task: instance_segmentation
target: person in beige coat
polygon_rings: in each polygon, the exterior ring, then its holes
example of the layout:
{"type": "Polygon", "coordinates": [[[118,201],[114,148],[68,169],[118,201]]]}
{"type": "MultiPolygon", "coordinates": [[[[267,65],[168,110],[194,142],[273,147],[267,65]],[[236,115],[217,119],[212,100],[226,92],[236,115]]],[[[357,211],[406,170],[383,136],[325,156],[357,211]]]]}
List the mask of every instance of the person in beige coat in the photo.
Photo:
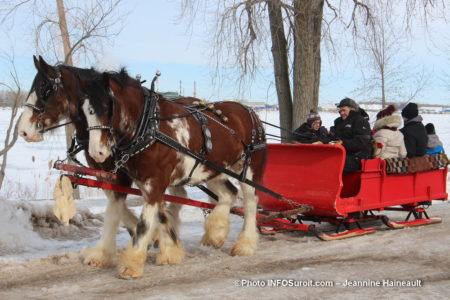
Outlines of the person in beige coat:
{"type": "Polygon", "coordinates": [[[374,152],[374,157],[383,159],[401,157],[406,157],[407,153],[404,141],[404,136],[398,129],[402,124],[402,118],[398,115],[393,115],[396,109],[393,105],[389,105],[389,106],[377,114],[377,119],[374,126],[374,131],[373,138],[375,143],[374,152]]]}

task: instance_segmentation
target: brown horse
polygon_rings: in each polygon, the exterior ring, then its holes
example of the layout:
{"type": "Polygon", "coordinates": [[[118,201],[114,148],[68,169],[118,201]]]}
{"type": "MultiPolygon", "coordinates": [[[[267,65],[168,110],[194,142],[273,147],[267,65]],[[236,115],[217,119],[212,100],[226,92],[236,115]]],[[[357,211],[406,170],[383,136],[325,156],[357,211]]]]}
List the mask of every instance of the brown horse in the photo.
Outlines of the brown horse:
{"type": "MultiPolygon", "coordinates": [[[[244,178],[257,182],[261,181],[265,159],[265,137],[260,120],[252,110],[236,102],[222,102],[214,104],[215,113],[207,109],[201,111],[193,110],[143,89],[138,81],[130,78],[124,70],[119,73],[104,73],[104,81],[90,81],[82,87],[86,97],[81,105],[89,127],[89,154],[100,164],[111,156],[112,151],[121,158],[125,168],[142,192],[146,200],[137,227],[136,234],[120,258],[121,269],[118,276],[125,278],[142,276],[148,245],[151,241],[154,231],[159,230],[159,243],[161,250],[168,257],[160,257],[166,262],[179,263],[183,256],[183,249],[171,222],[171,216],[164,211],[163,194],[167,187],[185,184],[197,185],[203,183],[219,197],[218,203],[205,222],[205,233],[201,240],[203,244],[221,248],[229,232],[228,213],[238,190],[229,182],[229,176],[191,157],[186,153],[200,154],[210,162],[237,173],[241,173],[244,178]],[[150,120],[143,128],[144,134],[140,135],[142,120],[150,120]],[[156,138],[163,136],[166,142],[156,138]],[[255,148],[263,148],[258,151],[251,151],[255,148]],[[181,145],[183,152],[176,146],[181,145]],[[135,145],[141,143],[141,147],[135,145]]],[[[232,255],[252,255],[257,247],[256,213],[257,199],[254,188],[246,184],[240,183],[244,199],[245,218],[244,227],[232,249],[232,255]]]]}
{"type": "MultiPolygon", "coordinates": [[[[86,141],[87,146],[88,135],[86,119],[82,115],[78,115],[80,103],[78,80],[98,80],[102,78],[102,74],[92,69],[82,69],[61,65],[56,67],[48,65],[43,59],[34,57],[34,62],[37,72],[30,90],[18,128],[20,135],[28,142],[37,142],[42,141],[46,130],[58,124],[61,120],[69,118],[73,121],[76,129],[76,136],[79,141],[86,141]]],[[[109,201],[105,215],[103,232],[100,240],[95,247],[86,249],[83,253],[83,263],[95,266],[101,266],[114,264],[116,255],[116,235],[120,220],[124,224],[132,236],[136,229],[137,219],[134,215],[125,205],[126,194],[118,193],[104,190],[109,201]]],[[[111,158],[102,163],[98,163],[85,151],[86,160],[89,166],[96,169],[111,170],[114,166],[114,160],[111,158]]],[[[132,181],[124,172],[120,171],[114,183],[131,187],[132,181]]]]}

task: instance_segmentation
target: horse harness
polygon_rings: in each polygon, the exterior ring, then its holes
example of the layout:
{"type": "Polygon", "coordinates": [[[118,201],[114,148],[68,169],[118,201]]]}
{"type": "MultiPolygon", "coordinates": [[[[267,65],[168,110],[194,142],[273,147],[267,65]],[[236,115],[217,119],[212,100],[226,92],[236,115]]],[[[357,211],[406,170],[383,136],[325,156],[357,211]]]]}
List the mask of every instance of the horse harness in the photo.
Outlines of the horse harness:
{"type": "MultiPolygon", "coordinates": [[[[129,159],[145,150],[158,141],[167,146],[194,159],[195,163],[188,176],[178,185],[183,185],[188,184],[196,167],[201,164],[239,180],[278,198],[284,197],[246,178],[246,173],[251,161],[251,154],[266,148],[263,128],[257,124],[257,119],[254,112],[251,108],[244,106],[249,112],[253,126],[252,130],[251,140],[249,144],[245,143],[244,139],[232,129],[225,124],[226,117],[221,117],[221,122],[202,111],[209,109],[208,106],[201,103],[195,103],[192,105],[184,105],[173,100],[163,99],[153,90],[142,87],[144,98],[144,110],[139,121],[138,128],[132,140],[124,144],[119,141],[112,147],[113,157],[115,157],[115,168],[110,172],[115,173],[122,168],[126,171],[125,166],[129,159]],[[212,151],[211,133],[207,126],[208,119],[218,124],[224,128],[239,140],[244,146],[245,151],[232,165],[243,159],[243,169],[240,175],[205,158],[205,154],[212,151]],[[159,129],[159,122],[179,118],[185,118],[192,115],[196,119],[200,126],[204,140],[204,144],[202,148],[201,153],[197,153],[182,145],[178,141],[163,133],[159,129]],[[159,117],[159,100],[169,101],[183,106],[187,113],[165,117],[159,117]]],[[[87,130],[108,130],[112,133],[112,120],[110,125],[88,127],[87,130]]],[[[215,195],[205,187],[200,185],[196,185],[211,197],[217,199],[215,195]]]]}

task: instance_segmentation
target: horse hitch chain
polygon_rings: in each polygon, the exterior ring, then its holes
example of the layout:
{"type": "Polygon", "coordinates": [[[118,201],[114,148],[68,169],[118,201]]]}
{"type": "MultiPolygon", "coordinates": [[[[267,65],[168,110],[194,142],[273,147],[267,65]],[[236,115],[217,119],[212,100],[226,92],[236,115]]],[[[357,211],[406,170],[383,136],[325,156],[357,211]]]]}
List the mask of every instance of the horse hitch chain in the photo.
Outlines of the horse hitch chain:
{"type": "Polygon", "coordinates": [[[124,154],[120,159],[115,162],[115,167],[113,171],[110,173],[116,174],[118,171],[120,169],[125,166],[125,165],[130,158],[130,155],[128,154],[124,154]]]}

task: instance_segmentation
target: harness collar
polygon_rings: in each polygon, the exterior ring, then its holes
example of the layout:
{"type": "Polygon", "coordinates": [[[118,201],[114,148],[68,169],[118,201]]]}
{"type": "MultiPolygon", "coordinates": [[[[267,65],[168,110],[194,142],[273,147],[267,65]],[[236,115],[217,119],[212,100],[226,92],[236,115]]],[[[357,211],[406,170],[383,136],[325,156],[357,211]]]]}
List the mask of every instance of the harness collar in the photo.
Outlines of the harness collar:
{"type": "Polygon", "coordinates": [[[114,156],[118,158],[115,162],[115,168],[113,172],[114,173],[118,171],[118,169],[122,168],[129,159],[139,153],[151,146],[156,140],[156,134],[159,129],[159,104],[158,106],[159,97],[157,93],[142,86],[142,90],[144,95],[144,109],[139,122],[138,128],[134,136],[130,142],[121,145],[121,139],[116,143],[112,149],[114,156]]]}

